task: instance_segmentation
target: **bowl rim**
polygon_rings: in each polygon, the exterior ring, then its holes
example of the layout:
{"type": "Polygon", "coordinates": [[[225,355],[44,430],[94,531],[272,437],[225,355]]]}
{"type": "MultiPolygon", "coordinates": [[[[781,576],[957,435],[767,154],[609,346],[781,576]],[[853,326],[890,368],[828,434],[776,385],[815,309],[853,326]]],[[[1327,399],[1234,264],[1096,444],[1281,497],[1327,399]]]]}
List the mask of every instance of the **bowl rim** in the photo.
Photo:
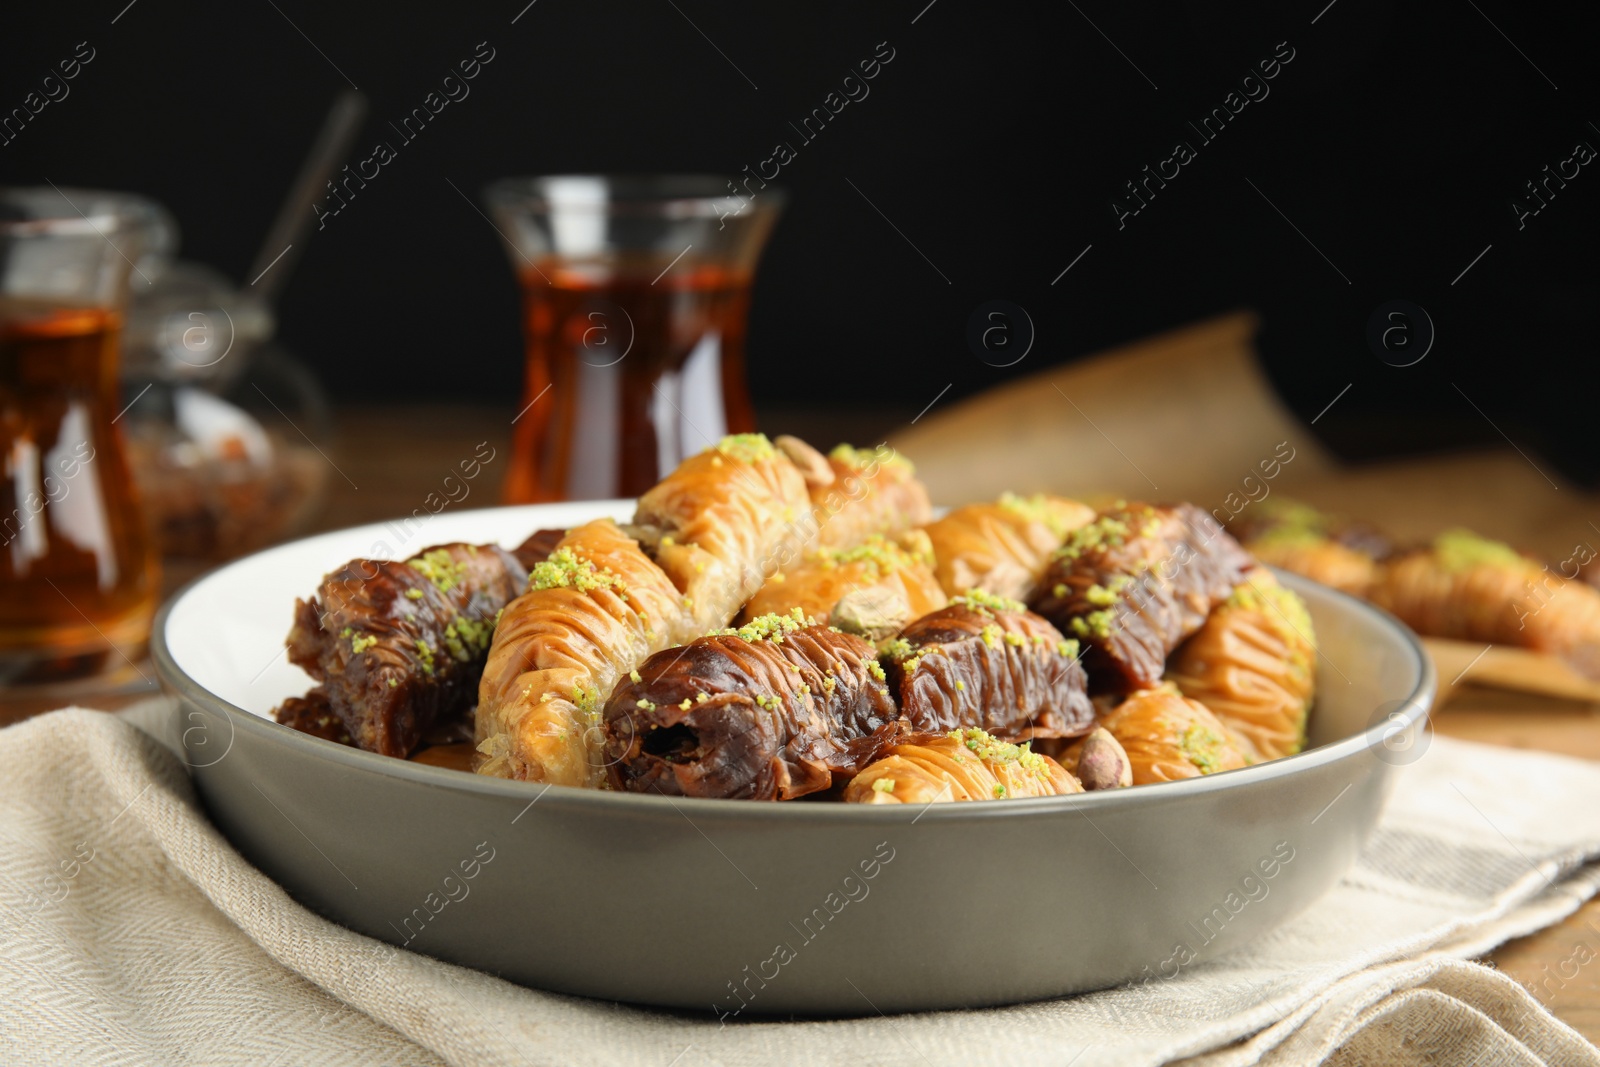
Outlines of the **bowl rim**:
{"type": "MultiPolygon", "coordinates": [[[[380,774],[423,787],[526,802],[523,813],[548,798],[556,808],[614,812],[637,817],[688,818],[684,805],[697,816],[779,820],[890,826],[917,822],[925,816],[940,821],[1082,812],[1086,816],[1106,809],[1181,801],[1185,797],[1248,788],[1350,759],[1364,749],[1381,748],[1385,737],[1396,728],[1391,718],[1330,743],[1264,763],[1203,776],[1130,788],[1047,797],[1007,799],[1004,803],[931,803],[924,805],[874,805],[682,797],[583,788],[499,778],[377,754],[306,734],[241,708],[208,690],[179,666],[168,645],[166,629],[171,612],[196,587],[219,572],[297,542],[363,528],[373,523],[325,531],[258,550],[191,579],[165,600],[154,619],[149,651],[158,676],[180,699],[223,716],[230,724],[229,751],[240,731],[261,742],[297,751],[310,761],[329,763],[344,771],[380,774]]],[[[1416,665],[1417,683],[1395,710],[1405,724],[1397,729],[1425,729],[1437,687],[1437,671],[1415,633],[1393,615],[1354,596],[1274,567],[1270,569],[1290,587],[1308,586],[1342,604],[1408,652],[1416,665]]],[[[558,506],[592,502],[598,511],[619,501],[561,502],[558,506]]],[[[496,511],[525,504],[470,510],[496,511]]],[[[206,767],[220,766],[226,754],[206,767]]]]}

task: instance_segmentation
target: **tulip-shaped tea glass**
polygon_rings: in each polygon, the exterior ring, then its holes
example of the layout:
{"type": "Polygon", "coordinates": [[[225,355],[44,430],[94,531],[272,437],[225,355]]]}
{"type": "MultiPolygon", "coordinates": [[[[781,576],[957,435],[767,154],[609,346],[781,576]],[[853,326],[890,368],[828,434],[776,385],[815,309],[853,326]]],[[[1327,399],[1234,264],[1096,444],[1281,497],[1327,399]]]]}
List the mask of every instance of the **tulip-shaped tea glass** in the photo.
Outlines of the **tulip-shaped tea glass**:
{"type": "Polygon", "coordinates": [[[157,563],[141,515],[120,439],[118,376],[119,343],[130,278],[149,278],[174,236],[170,221],[157,205],[129,194],[50,188],[0,188],[0,533],[0,684],[49,682],[111,670],[128,670],[143,652],[159,590],[157,563]]]}
{"type": "Polygon", "coordinates": [[[757,259],[784,202],[779,190],[697,176],[567,176],[507,179],[493,184],[485,194],[522,285],[526,348],[525,387],[516,421],[504,496],[511,503],[634,496],[648,489],[683,459],[726,435],[755,429],[744,373],[744,342],[751,284],[757,259]]]}

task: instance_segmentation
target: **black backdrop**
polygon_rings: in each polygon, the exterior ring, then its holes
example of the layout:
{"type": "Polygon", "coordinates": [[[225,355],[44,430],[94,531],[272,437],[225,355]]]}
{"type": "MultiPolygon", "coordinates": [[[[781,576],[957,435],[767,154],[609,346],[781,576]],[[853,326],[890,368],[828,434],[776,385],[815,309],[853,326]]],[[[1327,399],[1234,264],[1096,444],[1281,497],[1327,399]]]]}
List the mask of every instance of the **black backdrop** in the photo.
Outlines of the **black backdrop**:
{"type": "Polygon", "coordinates": [[[70,5],[13,5],[0,32],[0,109],[10,113],[86,40],[95,58],[0,151],[0,181],[133,188],[168,203],[184,228],[184,254],[242,277],[333,96],[352,83],[370,98],[358,159],[483,41],[494,60],[308,247],[283,301],[281,336],[342,400],[513,399],[520,381],[514,281],[494,233],[449,183],[475,197],[487,180],[513,173],[694,170],[733,175],[769,156],[775,143],[885,41],[895,58],[782,173],[793,202],[769,247],[757,288],[750,343],[756,400],[920,408],[950,381],[949,400],[1013,376],[1216,312],[1249,305],[1262,313],[1264,361],[1287,401],[1307,421],[1351,385],[1315,429],[1351,457],[1510,439],[1581,479],[1600,473],[1600,442],[1591,428],[1600,167],[1576,162],[1577,142],[1600,147],[1590,31],[1573,9],[1470,0],[1391,5],[1361,0],[1156,4],[816,0],[759,4],[687,0],[307,4],[304,0],[96,0],[70,5]],[[970,313],[996,297],[1028,309],[1038,340],[1021,364],[1000,370],[976,359],[964,340],[970,313]],[[1372,309],[1397,297],[1425,308],[1438,334],[1427,358],[1409,368],[1386,365],[1364,340],[1372,309]],[[1123,184],[1163,165],[1180,139],[1196,154],[1135,216],[1123,184]],[[1520,223],[1513,204],[1545,166],[1578,171],[1520,223]],[[1240,110],[1209,144],[1188,123],[1232,102],[1240,110]],[[1292,52],[1267,81],[1257,64],[1292,52]]]}

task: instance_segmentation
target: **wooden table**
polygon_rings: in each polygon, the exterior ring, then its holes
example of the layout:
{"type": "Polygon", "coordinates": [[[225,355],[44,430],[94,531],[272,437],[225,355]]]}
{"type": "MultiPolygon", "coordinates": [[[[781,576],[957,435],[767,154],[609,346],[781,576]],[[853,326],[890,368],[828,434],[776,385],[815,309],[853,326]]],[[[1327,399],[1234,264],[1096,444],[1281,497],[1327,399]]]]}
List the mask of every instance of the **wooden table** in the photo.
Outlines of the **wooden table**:
{"type": "MultiPolygon", "coordinates": [[[[1517,455],[1509,453],[1419,461],[1322,477],[1294,488],[1297,495],[1387,524],[1407,537],[1458,522],[1471,522],[1488,532],[1555,553],[1583,523],[1573,516],[1600,512],[1590,499],[1568,491],[1553,505],[1551,492],[1517,455]],[[1520,516],[1520,529],[1506,529],[1507,518],[1520,516]]],[[[476,507],[496,504],[509,434],[510,408],[387,408],[345,411],[329,454],[356,488],[335,476],[313,528],[330,529],[410,513],[459,459],[472,455],[480,441],[498,450],[463,506],[476,507]]],[[[1563,701],[1464,686],[1436,716],[1436,730],[1449,736],[1600,760],[1600,704],[1563,701]]],[[[1592,1041],[1600,1040],[1600,968],[1583,968],[1574,979],[1560,981],[1556,969],[1582,942],[1600,951],[1600,903],[1589,903],[1566,921],[1491,953],[1487,960],[1535,992],[1554,1013],[1592,1041]]],[[[874,412],[763,412],[762,425],[827,442],[843,438],[872,443],[910,414],[880,409],[874,412]]],[[[62,699],[0,692],[0,725],[62,704],[62,699]]],[[[83,703],[112,710],[152,691],[141,689],[112,696],[80,696],[83,703]]],[[[198,570],[186,566],[168,575],[168,590],[198,570]]]]}

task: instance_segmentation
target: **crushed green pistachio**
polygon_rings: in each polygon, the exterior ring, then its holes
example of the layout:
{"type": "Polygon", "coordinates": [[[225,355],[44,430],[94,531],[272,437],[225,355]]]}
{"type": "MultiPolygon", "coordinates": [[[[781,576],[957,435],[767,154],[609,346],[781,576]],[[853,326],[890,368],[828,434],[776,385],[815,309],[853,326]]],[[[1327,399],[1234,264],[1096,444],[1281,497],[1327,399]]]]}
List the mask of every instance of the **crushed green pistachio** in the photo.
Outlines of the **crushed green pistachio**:
{"type": "Polygon", "coordinates": [[[573,588],[581,592],[589,592],[603,588],[609,588],[624,596],[627,591],[625,584],[608,569],[598,567],[591,561],[580,556],[568,545],[559,548],[545,560],[535,565],[530,574],[529,591],[541,591],[553,588],[573,588]]]}
{"type": "Polygon", "coordinates": [[[468,570],[468,564],[464,561],[458,563],[447,549],[441,548],[424,553],[420,556],[407,561],[407,565],[418,571],[444,594],[449,592],[464,581],[468,570]]]}
{"type": "Polygon", "coordinates": [[[1202,724],[1196,724],[1187,728],[1181,736],[1179,744],[1181,750],[1187,759],[1204,774],[1214,773],[1220,766],[1220,758],[1223,739],[1217,732],[1202,724]]]}
{"type": "Polygon", "coordinates": [[[899,661],[910,657],[915,651],[908,640],[897,637],[886,643],[883,647],[883,654],[894,661],[899,661]]]}
{"type": "Polygon", "coordinates": [[[1103,640],[1109,638],[1115,614],[1115,609],[1107,608],[1072,618],[1069,625],[1075,635],[1081,638],[1093,637],[1103,640]]]}
{"type": "Polygon", "coordinates": [[[397,678],[392,676],[388,678],[388,688],[396,688],[399,684],[397,678]]]}
{"type": "Polygon", "coordinates": [[[1073,517],[1080,510],[1070,502],[1041,493],[1025,497],[1005,491],[996,502],[1001,508],[1027,521],[1040,523],[1046,526],[1054,537],[1063,538],[1074,528],[1073,517]]]}
{"type": "Polygon", "coordinates": [[[712,632],[711,636],[734,636],[749,642],[767,640],[780,645],[784,635],[805,627],[809,621],[801,608],[797,606],[786,614],[769,613],[753,619],[742,627],[721,629],[712,632]]]}
{"type": "Polygon", "coordinates": [[[753,463],[770,460],[776,455],[776,450],[768,438],[762,433],[746,433],[726,436],[714,446],[715,450],[722,455],[742,462],[753,463]]]}
{"type": "Polygon", "coordinates": [[[425,594],[423,590],[419,588],[411,588],[406,590],[405,595],[408,599],[419,600],[423,598],[425,594]]]}
{"type": "Polygon", "coordinates": [[[887,793],[892,793],[895,788],[895,780],[891,778],[879,778],[874,781],[872,787],[874,792],[887,793]]]}
{"type": "Polygon", "coordinates": [[[983,761],[994,763],[1014,763],[1029,771],[1045,766],[1043,757],[1031,751],[1031,742],[1018,745],[998,740],[986,731],[978,728],[952,730],[946,735],[959,742],[983,761]]]}
{"type": "Polygon", "coordinates": [[[637,684],[641,682],[641,676],[638,671],[635,669],[630,671],[629,677],[632,682],[637,684]]]}
{"type": "Polygon", "coordinates": [[[1530,560],[1505,543],[1486,539],[1467,530],[1458,528],[1445,531],[1435,538],[1432,549],[1444,570],[1454,573],[1480,566],[1509,567],[1530,570],[1537,569],[1530,560]]]}
{"type": "Polygon", "coordinates": [[[875,660],[869,660],[866,665],[869,674],[879,682],[885,681],[886,677],[881,665],[875,660]]]}
{"type": "Polygon", "coordinates": [[[427,641],[419,638],[415,642],[415,646],[420,659],[420,665],[424,674],[430,676],[434,675],[434,649],[427,641]]]}
{"type": "Polygon", "coordinates": [[[374,635],[356,635],[351,638],[352,654],[359,654],[368,648],[372,647],[377,644],[378,638],[374,635]]]}
{"type": "Polygon", "coordinates": [[[1004,634],[1001,628],[993,623],[984,626],[981,632],[981,639],[988,648],[997,648],[1004,634]]]}
{"type": "Polygon", "coordinates": [[[974,588],[951,599],[951,604],[970,607],[981,611],[985,609],[996,611],[1021,612],[1026,610],[1025,605],[1019,602],[974,588]]]}

